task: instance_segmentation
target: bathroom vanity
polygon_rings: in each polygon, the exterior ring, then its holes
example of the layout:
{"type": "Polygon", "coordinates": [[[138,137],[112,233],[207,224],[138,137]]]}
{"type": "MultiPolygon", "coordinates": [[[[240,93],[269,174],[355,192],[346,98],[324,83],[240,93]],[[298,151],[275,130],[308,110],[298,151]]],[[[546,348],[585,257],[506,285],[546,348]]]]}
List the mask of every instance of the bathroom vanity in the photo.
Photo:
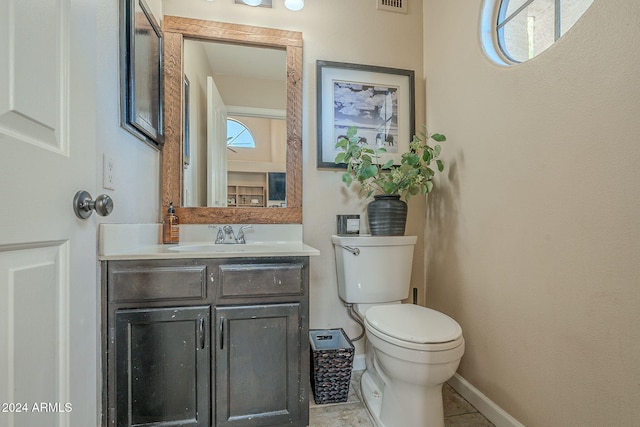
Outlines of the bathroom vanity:
{"type": "Polygon", "coordinates": [[[246,426],[289,425],[304,426],[308,424],[309,373],[308,316],[309,255],[317,254],[316,250],[300,243],[292,245],[280,242],[276,244],[244,245],[187,245],[179,246],[153,245],[122,253],[102,256],[104,409],[103,422],[109,426],[153,425],[158,426],[246,426]]]}
{"type": "MultiPolygon", "coordinates": [[[[180,245],[159,245],[158,225],[100,224],[100,256],[102,281],[103,426],[304,426],[308,424],[309,371],[308,318],[309,257],[319,253],[302,243],[302,34],[298,32],[164,15],[162,19],[165,142],[162,155],[161,211],[165,213],[173,200],[180,223],[180,245]],[[193,177],[205,176],[194,172],[195,164],[189,166],[184,137],[187,112],[195,119],[196,97],[188,98],[189,77],[196,87],[196,75],[188,76],[184,64],[192,61],[183,42],[191,40],[244,48],[248,47],[281,51],[282,65],[287,72],[281,95],[259,104],[269,108],[249,108],[249,116],[284,109],[286,128],[285,203],[277,208],[264,207],[258,196],[247,206],[228,206],[223,201],[240,196],[234,193],[221,195],[209,188],[210,207],[186,202],[185,173],[193,177]],[[245,245],[216,245],[215,224],[254,224],[245,245]]],[[[224,177],[232,169],[216,162],[217,173],[224,177]]],[[[190,130],[205,129],[203,122],[190,130]]],[[[261,158],[260,167],[272,162],[261,158]]]]}

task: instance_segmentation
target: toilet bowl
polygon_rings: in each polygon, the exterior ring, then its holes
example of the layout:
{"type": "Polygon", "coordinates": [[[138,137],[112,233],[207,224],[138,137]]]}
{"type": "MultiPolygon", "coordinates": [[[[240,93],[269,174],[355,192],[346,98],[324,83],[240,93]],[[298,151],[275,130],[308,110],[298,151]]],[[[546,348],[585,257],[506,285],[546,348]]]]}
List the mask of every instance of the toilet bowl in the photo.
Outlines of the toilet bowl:
{"type": "Polygon", "coordinates": [[[439,427],[444,426],[442,395],[442,385],[454,375],[464,352],[464,341],[460,327],[453,319],[437,311],[415,305],[403,304],[370,307],[365,314],[368,359],[367,369],[361,380],[364,401],[368,409],[380,427],[439,427]]]}
{"type": "Polygon", "coordinates": [[[416,236],[380,236],[356,237],[332,236],[336,254],[339,295],[346,303],[354,304],[357,313],[363,318],[367,340],[366,349],[366,369],[361,378],[362,395],[367,408],[379,427],[444,427],[442,398],[442,386],[456,371],[465,348],[461,327],[451,317],[431,309],[411,304],[399,304],[408,297],[413,248],[416,241],[416,236]]]}

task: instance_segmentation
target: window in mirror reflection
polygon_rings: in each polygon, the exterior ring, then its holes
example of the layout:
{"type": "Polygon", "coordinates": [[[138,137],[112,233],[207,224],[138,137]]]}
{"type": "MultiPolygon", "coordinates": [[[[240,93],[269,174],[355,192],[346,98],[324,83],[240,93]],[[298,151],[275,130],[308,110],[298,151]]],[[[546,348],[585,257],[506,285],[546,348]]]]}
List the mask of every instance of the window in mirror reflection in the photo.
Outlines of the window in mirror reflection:
{"type": "Polygon", "coordinates": [[[242,123],[238,120],[234,119],[227,119],[227,146],[234,148],[255,148],[255,140],[249,129],[242,123]]]}

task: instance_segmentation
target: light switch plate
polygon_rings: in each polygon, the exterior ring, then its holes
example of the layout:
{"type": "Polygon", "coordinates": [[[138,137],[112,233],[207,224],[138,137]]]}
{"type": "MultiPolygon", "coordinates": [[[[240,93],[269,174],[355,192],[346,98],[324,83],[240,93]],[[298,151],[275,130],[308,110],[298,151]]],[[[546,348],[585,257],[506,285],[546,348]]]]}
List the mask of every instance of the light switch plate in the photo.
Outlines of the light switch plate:
{"type": "Polygon", "coordinates": [[[113,158],[105,154],[103,156],[103,188],[110,190],[115,190],[114,179],[114,162],[113,158]]]}

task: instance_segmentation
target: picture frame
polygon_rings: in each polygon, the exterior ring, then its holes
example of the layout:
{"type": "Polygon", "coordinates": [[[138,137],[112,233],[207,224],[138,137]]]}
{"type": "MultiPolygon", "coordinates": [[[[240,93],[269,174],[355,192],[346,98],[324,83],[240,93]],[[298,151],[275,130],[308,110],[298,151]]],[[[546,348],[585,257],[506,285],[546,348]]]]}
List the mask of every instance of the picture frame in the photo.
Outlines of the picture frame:
{"type": "Polygon", "coordinates": [[[140,139],[157,148],[161,147],[164,142],[163,121],[163,105],[164,101],[163,86],[163,38],[162,31],[145,0],[121,0],[120,24],[121,68],[121,126],[140,139]]]}
{"type": "Polygon", "coordinates": [[[183,112],[184,116],[183,118],[184,122],[183,129],[183,165],[184,169],[188,168],[190,164],[190,84],[189,80],[185,74],[183,78],[184,90],[184,101],[183,112]]]}
{"type": "Polygon", "coordinates": [[[384,147],[388,150],[380,159],[381,164],[393,158],[395,164],[400,164],[401,154],[409,150],[409,144],[415,132],[415,71],[376,66],[318,60],[316,65],[317,91],[317,168],[346,168],[346,163],[337,164],[333,161],[340,151],[335,148],[336,141],[346,135],[346,131],[351,125],[358,128],[358,137],[372,148],[384,147]]]}

